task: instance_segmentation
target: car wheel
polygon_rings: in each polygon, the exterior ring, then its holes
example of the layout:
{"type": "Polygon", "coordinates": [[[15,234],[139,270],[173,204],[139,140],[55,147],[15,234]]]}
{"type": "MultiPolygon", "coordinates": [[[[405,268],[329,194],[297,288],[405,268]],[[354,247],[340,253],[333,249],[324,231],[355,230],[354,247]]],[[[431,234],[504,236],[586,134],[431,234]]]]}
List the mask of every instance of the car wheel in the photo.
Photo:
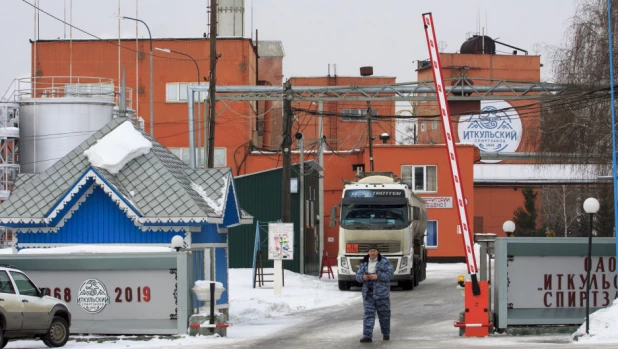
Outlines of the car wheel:
{"type": "Polygon", "coordinates": [[[69,327],[67,321],[60,317],[54,317],[48,331],[42,338],[44,344],[50,347],[61,347],[65,345],[68,340],[69,336],[69,327]]]}
{"type": "Polygon", "coordinates": [[[0,347],[2,348],[6,347],[9,341],[6,337],[5,339],[2,335],[2,340],[0,344],[1,344],[0,347]]]}

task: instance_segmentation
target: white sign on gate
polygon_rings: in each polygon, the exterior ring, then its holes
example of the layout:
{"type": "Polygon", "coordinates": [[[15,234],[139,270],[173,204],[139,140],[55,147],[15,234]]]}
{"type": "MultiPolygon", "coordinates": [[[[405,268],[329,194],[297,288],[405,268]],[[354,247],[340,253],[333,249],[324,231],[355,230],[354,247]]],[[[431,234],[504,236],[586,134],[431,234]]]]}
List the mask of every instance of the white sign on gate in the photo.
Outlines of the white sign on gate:
{"type": "Polygon", "coordinates": [[[27,270],[28,275],[36,282],[37,287],[44,287],[48,289],[48,295],[64,301],[68,306],[74,320],[164,320],[175,319],[177,315],[177,283],[175,270],[121,270],[49,271],[27,270]]]}
{"type": "MultiPolygon", "coordinates": [[[[586,301],[587,257],[564,257],[550,256],[546,257],[532,256],[516,256],[507,263],[507,306],[512,309],[535,308],[584,308],[586,301]]],[[[616,296],[616,258],[612,256],[592,257],[590,296],[590,307],[605,307],[611,305],[616,296]]]]}

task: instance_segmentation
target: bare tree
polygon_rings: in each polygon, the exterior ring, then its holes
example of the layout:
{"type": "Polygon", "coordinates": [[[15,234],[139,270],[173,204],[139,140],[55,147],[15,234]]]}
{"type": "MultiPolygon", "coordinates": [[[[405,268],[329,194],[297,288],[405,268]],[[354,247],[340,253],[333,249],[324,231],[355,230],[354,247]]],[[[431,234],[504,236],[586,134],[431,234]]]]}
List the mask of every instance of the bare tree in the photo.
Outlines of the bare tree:
{"type": "Polygon", "coordinates": [[[566,185],[554,185],[550,186],[544,186],[541,190],[542,193],[541,198],[542,225],[554,231],[557,236],[562,236],[567,237],[570,231],[574,231],[571,227],[576,221],[581,213],[581,195],[573,188],[566,185]]]}
{"type": "MultiPolygon", "coordinates": [[[[555,49],[551,55],[553,63],[553,72],[556,82],[569,87],[565,92],[556,97],[550,98],[541,103],[540,146],[540,151],[552,155],[561,153],[570,158],[568,162],[611,164],[612,150],[611,100],[608,93],[609,79],[609,57],[607,19],[607,5],[605,0],[581,0],[566,35],[568,41],[563,48],[555,49]]],[[[612,19],[613,31],[617,31],[618,13],[618,0],[616,0],[616,6],[612,6],[612,19]]],[[[618,68],[618,55],[614,53],[614,69],[618,68]]],[[[608,166],[600,168],[603,174],[607,174],[608,166]]]]}

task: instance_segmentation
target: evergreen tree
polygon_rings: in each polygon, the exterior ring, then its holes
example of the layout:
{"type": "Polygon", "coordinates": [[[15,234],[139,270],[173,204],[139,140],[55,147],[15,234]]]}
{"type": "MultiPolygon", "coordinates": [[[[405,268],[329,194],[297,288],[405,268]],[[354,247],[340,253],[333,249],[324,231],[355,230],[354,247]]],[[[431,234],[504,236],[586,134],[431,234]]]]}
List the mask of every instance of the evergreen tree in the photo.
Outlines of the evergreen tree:
{"type": "Polygon", "coordinates": [[[516,226],[515,236],[538,236],[536,225],[538,214],[536,206],[536,201],[538,193],[533,189],[529,187],[522,188],[522,194],[524,198],[524,207],[519,207],[515,210],[513,220],[516,226]]]}

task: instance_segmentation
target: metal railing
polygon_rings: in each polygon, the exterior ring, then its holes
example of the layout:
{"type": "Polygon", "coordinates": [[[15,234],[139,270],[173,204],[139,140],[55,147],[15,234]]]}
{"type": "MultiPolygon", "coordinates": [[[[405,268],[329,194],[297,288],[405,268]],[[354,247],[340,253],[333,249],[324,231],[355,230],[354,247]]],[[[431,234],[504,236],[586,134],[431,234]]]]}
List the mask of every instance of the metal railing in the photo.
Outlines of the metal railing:
{"type": "MultiPolygon", "coordinates": [[[[72,76],[45,76],[43,77],[31,77],[18,79],[14,80],[5,93],[1,100],[8,101],[17,102],[33,98],[54,98],[81,97],[113,100],[119,106],[120,87],[114,85],[114,80],[109,78],[72,76]],[[10,87],[15,87],[12,91],[10,87]]],[[[128,109],[132,108],[132,88],[126,88],[126,105],[128,109]]]]}

